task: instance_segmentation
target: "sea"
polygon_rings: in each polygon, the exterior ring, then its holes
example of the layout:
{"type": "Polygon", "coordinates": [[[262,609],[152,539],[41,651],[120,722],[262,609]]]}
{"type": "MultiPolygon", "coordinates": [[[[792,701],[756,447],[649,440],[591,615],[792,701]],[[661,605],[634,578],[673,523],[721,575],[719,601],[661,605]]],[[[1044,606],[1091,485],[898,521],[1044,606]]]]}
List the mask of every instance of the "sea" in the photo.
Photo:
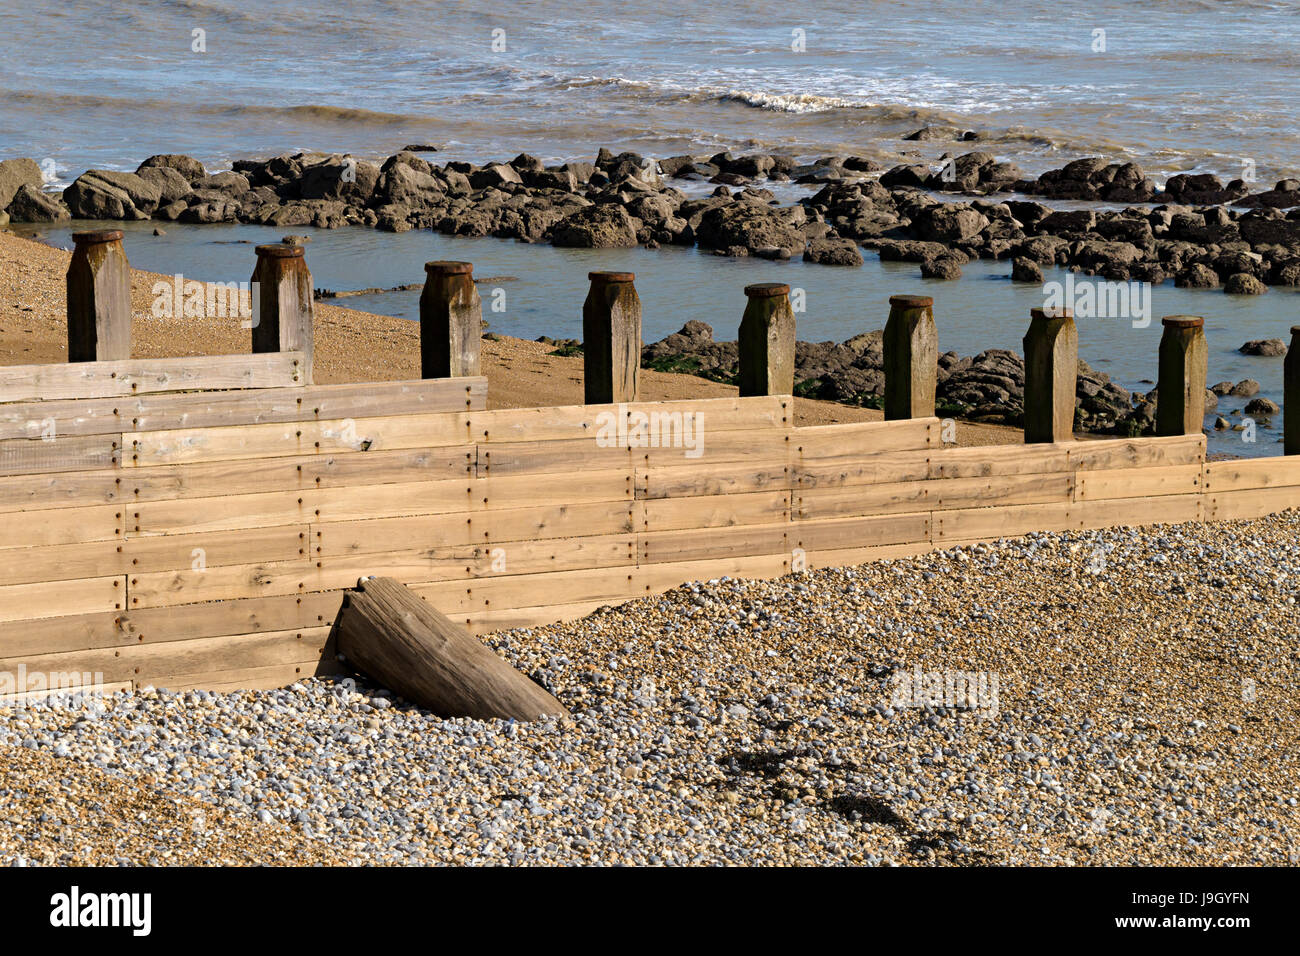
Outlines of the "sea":
{"type": "MultiPolygon", "coordinates": [[[[1300,173],[1300,3],[1275,0],[1095,0],[1088,2],[941,0],[662,2],[641,5],[605,0],[523,0],[500,5],[466,0],[265,0],[261,2],[0,0],[0,158],[30,156],[48,169],[51,185],[64,185],[89,168],[132,169],[154,152],[188,152],[216,171],[241,158],[320,150],[379,160],[408,145],[437,146],[430,160],[500,161],[526,151],[548,162],[593,158],[599,146],[657,156],[776,150],[803,159],[856,154],[882,162],[937,162],[946,151],[986,150],[1034,175],[1084,155],[1139,163],[1157,183],[1180,171],[1256,180],[1258,189],[1300,173]],[[905,135],[930,124],[974,131],[975,143],[905,140],[905,135]]],[[[883,325],[890,293],[933,294],[941,348],[973,355],[986,348],[1019,349],[1031,307],[1043,304],[1043,289],[1011,284],[1006,263],[973,263],[958,282],[922,281],[914,265],[869,261],[859,269],[719,258],[692,250],[564,250],[493,239],[451,239],[424,230],[400,235],[351,228],[311,233],[308,260],[318,287],[342,291],[421,282],[426,259],[467,259],[504,289],[505,310],[487,316],[495,332],[526,337],[577,337],[588,268],[637,271],[647,341],[672,332],[689,319],[708,321],[719,338],[734,336],[749,281],[786,281],[806,292],[800,338],[837,341],[883,325]]],[[[1178,289],[1167,283],[1153,290],[1150,324],[1123,317],[1080,321],[1080,356],[1127,387],[1144,392],[1155,377],[1160,315],[1204,314],[1210,346],[1210,382],[1256,378],[1263,395],[1281,403],[1281,358],[1246,357],[1235,350],[1250,338],[1287,338],[1300,315],[1297,293],[1274,287],[1260,298],[1178,289]]],[[[127,252],[135,266],[202,279],[248,278],[254,244],[278,232],[250,226],[167,226],[163,237],[141,223],[128,228],[127,252]]],[[[1280,418],[1245,443],[1238,432],[1212,433],[1211,449],[1237,454],[1277,454],[1280,418]]],[[[340,299],[339,304],[413,318],[417,292],[340,299]]],[[[70,228],[39,230],[48,242],[68,246],[70,228]]],[[[1243,400],[1227,399],[1219,412],[1240,411],[1243,400]]]]}

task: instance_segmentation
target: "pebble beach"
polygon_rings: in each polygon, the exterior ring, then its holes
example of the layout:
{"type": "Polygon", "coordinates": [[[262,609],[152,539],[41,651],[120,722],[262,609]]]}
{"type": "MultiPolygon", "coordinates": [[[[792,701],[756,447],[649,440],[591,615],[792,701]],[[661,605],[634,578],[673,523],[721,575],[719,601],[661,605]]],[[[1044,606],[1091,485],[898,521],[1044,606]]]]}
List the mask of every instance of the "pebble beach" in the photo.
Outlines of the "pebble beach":
{"type": "Polygon", "coordinates": [[[574,719],[523,723],[441,719],[363,683],[311,679],[281,690],[231,693],[144,691],[109,695],[100,712],[38,705],[0,710],[0,815],[24,825],[0,827],[0,862],[440,864],[1294,865],[1300,801],[1296,738],[1300,621],[1296,605],[1300,512],[1250,521],[1031,536],[856,567],[807,571],[768,581],[710,580],[600,611],[580,621],[489,635],[486,643],[561,699],[574,719]],[[924,697],[912,675],[982,675],[980,700],[924,697]],[[175,822],[171,830],[136,822],[141,816],[175,822]]]}

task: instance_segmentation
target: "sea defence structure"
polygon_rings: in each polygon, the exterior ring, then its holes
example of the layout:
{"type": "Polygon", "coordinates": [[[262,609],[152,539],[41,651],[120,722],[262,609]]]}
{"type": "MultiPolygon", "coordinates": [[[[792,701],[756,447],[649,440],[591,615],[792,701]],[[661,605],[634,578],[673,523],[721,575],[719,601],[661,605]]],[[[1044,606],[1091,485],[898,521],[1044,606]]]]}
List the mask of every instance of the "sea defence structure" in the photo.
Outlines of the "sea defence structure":
{"type": "MultiPolygon", "coordinates": [[[[464,333],[477,308],[466,264],[432,264],[420,332],[449,339],[424,343],[425,371],[452,374],[404,382],[316,385],[311,380],[310,276],[301,253],[258,249],[262,332],[251,355],[129,359],[130,309],[119,288],[126,267],[119,236],[98,235],[69,278],[69,338],[112,353],[68,364],[0,367],[0,672],[102,674],[104,686],[230,689],[274,686],[341,668],[332,634],[346,591],[372,575],[400,581],[471,634],[572,619],[605,605],[720,576],[768,577],[1034,532],[1258,516],[1300,505],[1300,457],[1207,462],[1197,405],[1205,380],[1203,327],[1193,316],[1166,319],[1161,352],[1157,436],[1073,441],[1066,411],[1078,343],[1067,315],[1035,314],[1028,323],[1025,445],[956,448],[923,391],[934,381],[933,303],[915,297],[893,300],[885,366],[893,380],[887,421],[796,428],[790,388],[794,336],[783,286],[752,287],[736,301],[744,320],[740,397],[663,402],[638,401],[633,357],[640,353],[640,307],[631,273],[593,275],[584,316],[600,347],[585,350],[585,372],[603,401],[573,406],[486,410],[487,380],[475,374],[477,351],[464,333]]],[[[1287,395],[1294,394],[1297,363],[1288,360],[1287,395]]]]}

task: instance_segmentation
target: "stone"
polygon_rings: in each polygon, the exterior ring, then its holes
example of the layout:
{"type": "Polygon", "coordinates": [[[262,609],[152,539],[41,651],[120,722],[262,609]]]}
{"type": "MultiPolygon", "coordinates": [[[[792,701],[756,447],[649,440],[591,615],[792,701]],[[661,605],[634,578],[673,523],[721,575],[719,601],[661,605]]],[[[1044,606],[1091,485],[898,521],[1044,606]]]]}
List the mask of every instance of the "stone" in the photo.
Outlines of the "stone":
{"type": "Polygon", "coordinates": [[[1253,275],[1246,273],[1237,273],[1230,276],[1224,284],[1224,292],[1228,294],[1245,295],[1259,295],[1267,292],[1267,286],[1259,279],[1253,275]]]}
{"type": "Polygon", "coordinates": [[[14,223],[52,223],[69,219],[72,214],[56,194],[48,193],[29,183],[24,183],[9,204],[8,215],[14,223]]]}
{"type": "Polygon", "coordinates": [[[148,158],[140,164],[136,171],[137,175],[142,175],[145,169],[154,168],[170,169],[175,171],[189,182],[205,178],[207,174],[202,163],[192,157],[181,154],[158,154],[148,158]]]}
{"type": "Polygon", "coordinates": [[[1044,281],[1044,275],[1038,263],[1026,257],[1017,257],[1013,259],[1011,277],[1012,281],[1017,282],[1037,284],[1041,285],[1044,281]]]}
{"type": "Polygon", "coordinates": [[[820,264],[857,266],[862,264],[864,260],[855,242],[849,239],[824,237],[810,241],[803,255],[804,260],[820,264]]]}
{"type": "Polygon", "coordinates": [[[1280,339],[1249,340],[1239,347],[1238,351],[1247,355],[1271,357],[1285,355],[1287,350],[1287,343],[1280,339]]]}
{"type": "Polygon", "coordinates": [[[632,247],[637,245],[636,229],[626,211],[620,205],[607,203],[582,208],[556,223],[551,229],[550,240],[553,245],[564,247],[593,248],[609,248],[632,247]]]}
{"type": "Polygon", "coordinates": [[[38,190],[44,186],[44,180],[40,166],[29,157],[0,161],[0,211],[5,211],[23,186],[30,186],[38,190]]]}

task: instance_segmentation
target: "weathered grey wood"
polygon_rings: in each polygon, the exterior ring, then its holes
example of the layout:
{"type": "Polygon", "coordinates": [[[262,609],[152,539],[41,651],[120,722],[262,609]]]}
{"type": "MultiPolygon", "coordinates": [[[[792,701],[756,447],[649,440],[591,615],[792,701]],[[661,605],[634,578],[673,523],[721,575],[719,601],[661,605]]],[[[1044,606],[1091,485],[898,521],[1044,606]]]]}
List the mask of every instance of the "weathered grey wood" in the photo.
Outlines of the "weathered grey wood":
{"type": "Polygon", "coordinates": [[[884,411],[886,420],[895,420],[934,416],[938,352],[937,335],[932,312],[933,299],[925,296],[898,295],[890,298],[891,307],[883,338],[885,377],[884,411]]]}
{"type": "Polygon", "coordinates": [[[745,291],[748,301],[739,329],[739,392],[740,396],[790,395],[794,390],[795,318],[789,299],[789,285],[777,283],[763,283],[746,286],[745,291]]]}
{"type": "Polygon", "coordinates": [[[1284,362],[1284,403],[1283,407],[1284,451],[1286,455],[1300,454],[1300,324],[1291,328],[1292,338],[1284,362]]]}
{"type": "Polygon", "coordinates": [[[422,377],[427,379],[472,376],[480,375],[480,348],[482,333],[481,300],[473,281],[471,262],[435,261],[425,264],[426,280],[420,300],[420,324],[422,377]]]}
{"type": "Polygon", "coordinates": [[[584,387],[585,404],[606,404],[636,401],[638,396],[642,318],[640,301],[633,284],[635,274],[628,272],[590,272],[590,290],[583,306],[584,387]]]}
{"type": "Polygon", "coordinates": [[[39,437],[0,441],[0,476],[11,476],[105,469],[114,467],[117,463],[121,440],[121,433],[98,435],[61,437],[51,429],[47,438],[39,437]]]}
{"type": "Polygon", "coordinates": [[[53,365],[0,366],[0,403],[99,398],[183,391],[296,387],[304,384],[303,355],[294,351],[262,355],[198,356],[72,363],[53,365]]]}
{"type": "Polygon", "coordinates": [[[337,624],[337,648],[355,668],[401,696],[444,717],[462,717],[531,720],[546,716],[568,716],[568,711],[554,697],[511,666],[426,601],[392,578],[377,577],[360,580],[355,591],[346,593],[337,624]]]}
{"type": "Polygon", "coordinates": [[[304,381],[311,384],[314,347],[313,288],[311,276],[306,266],[303,246],[280,243],[257,247],[257,264],[252,277],[258,309],[253,318],[252,333],[252,351],[256,353],[297,351],[302,353],[304,381]]]}
{"type": "Polygon", "coordinates": [[[73,233],[74,249],[66,277],[68,354],[68,362],[90,362],[104,360],[122,360],[130,358],[131,323],[130,267],[122,245],[123,232],[118,230],[73,233]]]}
{"type": "Polygon", "coordinates": [[[1073,436],[1078,354],[1078,332],[1070,310],[1063,310],[1051,312],[1036,308],[1031,311],[1031,324],[1023,340],[1025,360],[1024,419],[1025,443],[1051,443],[1071,440],[1073,436]]]}
{"type": "Polygon", "coordinates": [[[1159,349],[1158,397],[1156,412],[1156,435],[1161,436],[1199,434],[1203,431],[1208,349],[1203,329],[1203,317],[1181,315],[1164,317],[1162,321],[1163,331],[1159,349]]]}

